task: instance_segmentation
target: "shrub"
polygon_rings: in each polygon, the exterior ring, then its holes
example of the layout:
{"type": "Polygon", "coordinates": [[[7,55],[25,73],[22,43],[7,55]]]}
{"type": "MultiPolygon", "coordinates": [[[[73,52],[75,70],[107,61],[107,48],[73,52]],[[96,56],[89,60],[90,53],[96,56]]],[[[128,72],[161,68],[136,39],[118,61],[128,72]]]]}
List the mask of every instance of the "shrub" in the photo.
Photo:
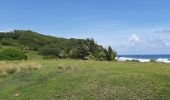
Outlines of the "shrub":
{"type": "Polygon", "coordinates": [[[59,52],[60,54],[61,49],[55,46],[48,45],[44,47],[42,47],[39,51],[39,53],[43,55],[49,55],[58,56],[59,52]]]}
{"type": "Polygon", "coordinates": [[[58,58],[63,59],[67,58],[68,56],[66,52],[62,51],[58,54],[58,58]]]}
{"type": "Polygon", "coordinates": [[[70,51],[70,55],[68,55],[72,58],[77,59],[83,59],[89,55],[89,53],[87,49],[82,45],[78,46],[70,51]]]}
{"type": "Polygon", "coordinates": [[[27,60],[27,55],[26,55],[21,51],[17,49],[13,48],[8,48],[4,49],[0,55],[0,60],[23,60],[21,59],[27,60]]]}

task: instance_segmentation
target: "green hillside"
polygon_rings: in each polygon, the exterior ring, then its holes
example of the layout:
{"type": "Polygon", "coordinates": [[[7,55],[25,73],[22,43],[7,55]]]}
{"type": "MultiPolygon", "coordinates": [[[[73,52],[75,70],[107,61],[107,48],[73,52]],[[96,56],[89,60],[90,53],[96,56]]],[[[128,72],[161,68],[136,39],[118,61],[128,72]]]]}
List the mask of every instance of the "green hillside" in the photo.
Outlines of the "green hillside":
{"type": "Polygon", "coordinates": [[[106,60],[110,61],[114,60],[115,56],[116,56],[116,52],[112,50],[111,46],[107,49],[102,46],[97,44],[93,39],[75,39],[73,38],[69,39],[61,38],[50,36],[44,35],[28,30],[27,31],[23,30],[13,30],[15,31],[7,32],[1,32],[0,35],[0,41],[1,53],[3,50],[1,49],[6,48],[10,48],[10,47],[18,49],[28,54],[31,54],[28,52],[37,52],[39,56],[40,55],[45,56],[44,58],[48,59],[49,58],[58,58],[65,59],[63,58],[82,59],[89,59],[102,60],[106,60]]]}

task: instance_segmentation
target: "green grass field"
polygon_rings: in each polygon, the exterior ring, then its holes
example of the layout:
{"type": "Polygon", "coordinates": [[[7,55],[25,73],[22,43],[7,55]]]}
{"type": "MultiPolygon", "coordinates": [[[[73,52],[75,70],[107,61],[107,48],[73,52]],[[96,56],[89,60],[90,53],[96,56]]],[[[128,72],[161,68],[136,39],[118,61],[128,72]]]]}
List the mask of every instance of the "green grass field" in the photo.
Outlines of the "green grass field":
{"type": "MultiPolygon", "coordinates": [[[[0,78],[0,100],[170,100],[170,64],[156,63],[149,63],[127,62],[105,62],[93,61],[71,60],[34,60],[34,61],[42,64],[41,68],[37,70],[24,70],[14,74],[10,75],[5,78],[0,78]]],[[[7,63],[21,63],[18,61],[11,61],[7,63]]],[[[21,61],[22,63],[28,61],[21,61]]]]}

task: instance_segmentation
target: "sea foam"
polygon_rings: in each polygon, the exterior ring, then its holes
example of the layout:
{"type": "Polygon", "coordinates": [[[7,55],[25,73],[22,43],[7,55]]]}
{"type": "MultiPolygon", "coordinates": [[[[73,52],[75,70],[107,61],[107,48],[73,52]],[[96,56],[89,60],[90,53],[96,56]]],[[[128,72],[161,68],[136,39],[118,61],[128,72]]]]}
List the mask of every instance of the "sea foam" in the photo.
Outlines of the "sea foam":
{"type": "MultiPolygon", "coordinates": [[[[136,61],[143,62],[143,63],[152,61],[152,59],[140,59],[127,57],[116,57],[117,61],[136,61]]],[[[170,60],[165,58],[159,58],[156,60],[153,61],[165,63],[170,63],[170,60]]]]}
{"type": "Polygon", "coordinates": [[[165,58],[159,58],[156,60],[154,61],[166,63],[170,63],[170,60],[165,58]]]}

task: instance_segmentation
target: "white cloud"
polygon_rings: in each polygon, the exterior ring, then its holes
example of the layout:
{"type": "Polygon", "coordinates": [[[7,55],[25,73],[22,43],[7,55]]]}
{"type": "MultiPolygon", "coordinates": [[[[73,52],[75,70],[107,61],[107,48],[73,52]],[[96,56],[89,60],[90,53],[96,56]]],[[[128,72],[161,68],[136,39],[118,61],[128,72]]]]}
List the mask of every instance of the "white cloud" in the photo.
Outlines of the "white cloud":
{"type": "Polygon", "coordinates": [[[168,29],[164,29],[160,30],[154,32],[156,33],[170,33],[170,30],[168,29]]]}
{"type": "Polygon", "coordinates": [[[159,37],[161,38],[152,39],[148,40],[147,43],[149,45],[152,47],[162,47],[160,48],[166,47],[170,47],[170,41],[167,39],[163,37],[159,37]]]}
{"type": "Polygon", "coordinates": [[[139,43],[140,39],[136,34],[132,34],[129,38],[130,43],[135,43],[133,44],[139,43]]]}

